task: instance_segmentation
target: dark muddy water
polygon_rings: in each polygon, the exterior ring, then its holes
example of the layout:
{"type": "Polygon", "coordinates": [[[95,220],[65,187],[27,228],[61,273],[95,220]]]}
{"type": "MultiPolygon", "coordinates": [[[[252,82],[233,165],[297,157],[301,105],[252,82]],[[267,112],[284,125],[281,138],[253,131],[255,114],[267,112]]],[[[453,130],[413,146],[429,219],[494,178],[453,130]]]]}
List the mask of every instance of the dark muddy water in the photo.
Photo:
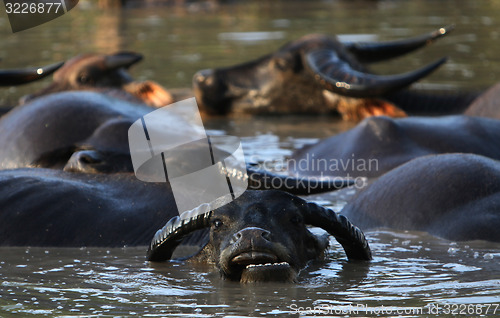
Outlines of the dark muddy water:
{"type": "MultiPolygon", "coordinates": [[[[0,317],[23,316],[71,317],[124,316],[157,317],[223,317],[299,316],[363,317],[386,316],[422,317],[482,316],[495,317],[500,314],[500,245],[486,242],[450,242],[416,232],[379,231],[367,233],[375,258],[369,265],[348,264],[340,247],[334,242],[325,260],[314,263],[301,273],[299,283],[294,285],[270,284],[247,286],[224,281],[210,268],[180,263],[150,264],[145,262],[145,247],[116,249],[0,248],[0,317]]],[[[411,70],[443,56],[449,56],[449,61],[438,71],[418,85],[436,89],[459,90],[486,88],[500,79],[499,38],[500,1],[244,1],[225,4],[194,4],[156,8],[114,9],[99,8],[98,1],[82,1],[68,14],[49,23],[27,31],[12,34],[5,14],[0,4],[1,68],[43,65],[62,60],[83,52],[112,52],[129,49],[144,54],[145,60],[131,71],[137,78],[155,80],[169,88],[185,88],[190,86],[192,74],[199,69],[238,63],[272,51],[287,41],[312,32],[339,34],[355,39],[390,40],[424,33],[448,24],[456,24],[456,30],[446,38],[423,50],[392,62],[374,66],[378,72],[387,74],[411,70]]],[[[352,125],[330,118],[274,118],[213,120],[205,124],[210,128],[243,137],[246,155],[255,161],[279,160],[289,155],[292,149],[347,129],[352,125]]],[[[15,105],[18,97],[48,84],[49,80],[17,88],[5,88],[0,91],[0,105],[15,105]]],[[[345,202],[336,195],[324,195],[311,198],[340,209],[345,202]]]]}

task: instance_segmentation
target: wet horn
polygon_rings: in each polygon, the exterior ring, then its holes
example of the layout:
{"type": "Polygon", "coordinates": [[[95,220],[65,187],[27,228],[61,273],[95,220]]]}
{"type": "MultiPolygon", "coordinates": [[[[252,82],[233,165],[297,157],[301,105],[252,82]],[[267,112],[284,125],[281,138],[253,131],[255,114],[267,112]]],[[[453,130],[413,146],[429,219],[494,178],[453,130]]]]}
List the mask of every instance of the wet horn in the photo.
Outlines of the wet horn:
{"type": "Polygon", "coordinates": [[[325,192],[338,190],[355,184],[354,179],[338,178],[325,178],[303,177],[294,177],[276,174],[265,170],[257,170],[247,165],[248,181],[248,188],[254,190],[258,190],[275,189],[298,195],[305,195],[325,192]]]}
{"type": "Polygon", "coordinates": [[[336,52],[328,49],[318,49],[305,54],[305,64],[316,80],[326,89],[340,95],[351,97],[365,98],[374,97],[379,97],[406,87],[431,73],[435,70],[447,60],[446,58],[440,59],[418,70],[402,74],[385,76],[366,73],[354,69],[345,61],[339,58],[336,52]]]}
{"type": "Polygon", "coordinates": [[[212,211],[205,212],[199,211],[200,207],[191,211],[191,216],[186,217],[182,217],[177,216],[169,220],[166,225],[155,233],[147,253],[147,260],[155,262],[165,261],[170,260],[175,249],[181,242],[183,238],[194,231],[208,227],[210,218],[212,214],[212,211]]]}
{"type": "Polygon", "coordinates": [[[435,31],[418,36],[402,40],[383,42],[363,42],[359,43],[353,42],[342,42],[349,51],[356,56],[357,60],[363,63],[372,63],[392,59],[406,54],[416,50],[432,43],[436,40],[446,35],[454,29],[453,25],[443,27],[435,31]]]}
{"type": "Polygon", "coordinates": [[[336,213],[332,210],[325,208],[314,203],[307,203],[307,206],[303,210],[302,214],[304,218],[304,223],[314,226],[319,227],[325,230],[337,240],[343,247],[349,260],[370,260],[372,259],[370,247],[362,231],[354,225],[344,216],[336,213]]]}
{"type": "Polygon", "coordinates": [[[0,86],[11,86],[24,84],[32,82],[43,78],[51,74],[61,67],[65,62],[59,62],[47,66],[36,68],[17,69],[9,70],[0,70],[0,86]]]}

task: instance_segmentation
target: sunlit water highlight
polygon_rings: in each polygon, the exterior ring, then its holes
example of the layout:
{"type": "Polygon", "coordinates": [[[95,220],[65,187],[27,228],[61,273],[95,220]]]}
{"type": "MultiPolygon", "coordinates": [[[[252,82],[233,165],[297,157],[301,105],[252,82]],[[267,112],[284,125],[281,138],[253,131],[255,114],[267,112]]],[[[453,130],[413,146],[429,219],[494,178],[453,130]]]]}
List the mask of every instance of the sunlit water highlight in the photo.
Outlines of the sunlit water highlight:
{"type": "Polygon", "coordinates": [[[90,316],[101,315],[128,316],[132,315],[152,317],[183,315],[197,317],[231,315],[243,317],[254,316],[271,316],[301,311],[305,314],[308,308],[339,310],[351,305],[359,310],[359,317],[382,306],[396,309],[421,308],[428,311],[433,305],[444,309],[453,304],[494,304],[500,302],[500,279],[498,275],[499,250],[497,245],[483,242],[454,243],[434,238],[422,233],[408,232],[379,231],[368,235],[375,257],[370,264],[347,263],[342,249],[335,241],[325,259],[313,263],[300,274],[298,284],[275,284],[245,285],[221,280],[218,273],[211,267],[180,263],[152,264],[145,261],[145,248],[100,249],[92,248],[77,249],[35,248],[1,248],[2,260],[0,264],[0,311],[6,314],[37,314],[51,316],[90,316]]]}

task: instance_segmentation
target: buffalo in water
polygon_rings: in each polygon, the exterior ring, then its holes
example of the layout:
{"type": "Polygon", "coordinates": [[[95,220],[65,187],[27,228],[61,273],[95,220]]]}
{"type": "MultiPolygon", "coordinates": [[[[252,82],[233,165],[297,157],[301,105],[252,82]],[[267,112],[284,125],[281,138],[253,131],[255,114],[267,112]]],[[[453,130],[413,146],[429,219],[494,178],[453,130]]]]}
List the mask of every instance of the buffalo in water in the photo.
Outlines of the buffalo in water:
{"type": "MultiPolygon", "coordinates": [[[[39,91],[23,97],[21,102],[26,103],[42,96],[55,93],[67,91],[91,91],[104,93],[110,96],[136,103],[142,103],[156,107],[161,107],[173,102],[173,96],[158,84],[152,81],[147,81],[139,82],[134,80],[131,75],[127,72],[128,68],[142,60],[142,55],[131,52],[119,52],[119,53],[108,55],[91,53],[79,55],[69,60],[58,70],[54,74],[52,83],[43,89],[39,91]]],[[[9,77],[5,77],[8,82],[9,77]]]]}
{"type": "Polygon", "coordinates": [[[344,119],[359,120],[372,115],[386,115],[394,117],[403,117],[408,112],[462,112],[478,94],[463,94],[451,96],[437,96],[402,89],[429,74],[442,64],[446,59],[441,59],[418,70],[400,75],[382,76],[369,73],[365,64],[387,60],[403,55],[428,44],[448,33],[453,28],[447,27],[428,34],[400,41],[376,43],[342,43],[334,37],[314,34],[305,36],[284,46],[276,52],[240,65],[201,71],[194,75],[193,84],[198,103],[207,114],[221,115],[231,113],[270,114],[285,114],[298,113],[313,114],[340,113],[344,119]]]}
{"type": "MultiPolygon", "coordinates": [[[[37,167],[63,169],[75,172],[100,172],[108,173],[133,171],[128,140],[128,129],[139,118],[155,109],[143,104],[135,104],[93,92],[64,92],[40,97],[29,104],[18,106],[0,119],[0,129],[3,133],[0,137],[0,169],[12,169],[26,167],[37,167]]],[[[273,181],[278,185],[273,188],[293,188],[295,192],[309,193],[348,186],[350,182],[341,178],[329,179],[324,180],[282,177],[263,171],[252,171],[249,178],[259,184],[256,188],[270,188],[273,181]]],[[[161,121],[162,128],[166,127],[171,137],[197,133],[195,129],[177,117],[165,117],[161,121]]],[[[185,158],[178,158],[181,163],[185,158]]]]}
{"type": "Polygon", "coordinates": [[[344,217],[313,203],[309,203],[291,194],[276,190],[262,191],[249,190],[229,204],[215,210],[180,219],[169,183],[145,183],[138,180],[131,174],[123,173],[109,175],[101,174],[77,174],[51,169],[19,169],[0,171],[0,246],[54,246],[69,247],[92,246],[131,246],[151,244],[147,258],[152,261],[162,261],[170,259],[173,251],[184,237],[197,230],[209,230],[208,240],[206,233],[191,235],[186,244],[199,250],[189,261],[213,263],[224,278],[244,282],[267,281],[295,281],[298,272],[310,261],[322,257],[328,245],[328,237],[313,235],[305,226],[311,225],[323,228],[342,245],[350,260],[371,260],[371,254],[369,246],[362,232],[344,217]]]}
{"type": "MultiPolygon", "coordinates": [[[[46,88],[23,98],[24,104],[14,108],[0,119],[0,168],[37,167],[52,167],[63,166],[75,150],[82,148],[86,149],[97,145],[107,153],[128,151],[127,135],[126,130],[134,120],[152,111],[173,101],[172,96],[156,83],[150,81],[140,82],[134,81],[127,71],[128,68],[142,59],[141,55],[129,52],[121,52],[113,55],[85,54],[69,60],[57,72],[54,66],[50,69],[54,74],[53,82],[46,88]]],[[[19,72],[5,72],[0,74],[0,79],[5,83],[17,83],[20,79],[19,72]]],[[[189,128],[172,120],[172,130],[179,134],[190,132],[189,128]]]]}
{"type": "Polygon", "coordinates": [[[341,212],[362,229],[369,230],[384,228],[424,231],[436,236],[451,240],[483,240],[500,242],[500,165],[500,161],[473,154],[443,154],[426,156],[412,160],[385,174],[355,196],[344,208],[341,212]]]}

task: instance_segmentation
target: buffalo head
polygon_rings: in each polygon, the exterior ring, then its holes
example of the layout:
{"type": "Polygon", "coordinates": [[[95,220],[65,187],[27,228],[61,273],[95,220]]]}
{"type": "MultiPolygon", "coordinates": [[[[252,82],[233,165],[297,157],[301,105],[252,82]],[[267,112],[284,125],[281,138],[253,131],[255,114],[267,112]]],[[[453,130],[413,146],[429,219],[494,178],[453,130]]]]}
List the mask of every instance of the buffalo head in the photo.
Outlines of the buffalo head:
{"type": "Polygon", "coordinates": [[[399,75],[379,76],[368,73],[364,64],[385,60],[405,54],[425,45],[447,33],[450,29],[442,28],[435,32],[406,40],[381,43],[342,43],[334,37],[315,34],[306,36],[285,45],[276,52],[240,65],[201,71],[194,75],[193,83],[198,104],[207,114],[222,115],[230,113],[249,113],[253,114],[274,113],[278,114],[293,113],[306,113],[313,114],[339,112],[346,119],[359,119],[372,115],[387,115],[395,117],[405,116],[404,112],[391,103],[383,99],[384,95],[399,90],[428,75],[444,62],[444,58],[415,71],[399,75]]]}
{"type": "Polygon", "coordinates": [[[171,94],[158,84],[151,81],[136,82],[127,71],[128,68],[142,60],[142,55],[130,52],[120,52],[112,55],[96,54],[83,54],[75,57],[67,61],[54,75],[52,84],[38,92],[23,97],[22,102],[27,102],[35,98],[52,93],[71,90],[89,90],[100,91],[119,98],[142,102],[149,105],[159,107],[165,106],[173,101],[171,94]]]}
{"type": "Polygon", "coordinates": [[[295,281],[298,273],[310,261],[321,257],[329,244],[326,236],[320,237],[313,234],[307,229],[307,225],[320,227],[336,238],[343,247],[349,259],[358,260],[371,260],[371,251],[363,233],[343,216],[313,203],[309,203],[293,195],[281,191],[272,190],[268,191],[248,191],[234,201],[216,210],[183,218],[176,217],[170,220],[154,237],[148,252],[148,261],[162,261],[170,259],[174,250],[182,237],[196,230],[210,228],[209,241],[205,246],[192,260],[213,263],[225,279],[245,282],[278,281],[295,281]]]}

